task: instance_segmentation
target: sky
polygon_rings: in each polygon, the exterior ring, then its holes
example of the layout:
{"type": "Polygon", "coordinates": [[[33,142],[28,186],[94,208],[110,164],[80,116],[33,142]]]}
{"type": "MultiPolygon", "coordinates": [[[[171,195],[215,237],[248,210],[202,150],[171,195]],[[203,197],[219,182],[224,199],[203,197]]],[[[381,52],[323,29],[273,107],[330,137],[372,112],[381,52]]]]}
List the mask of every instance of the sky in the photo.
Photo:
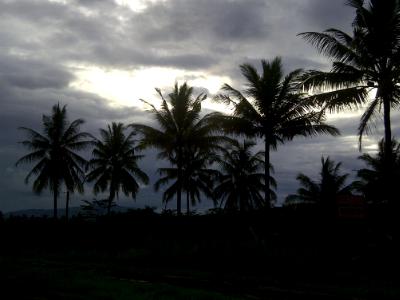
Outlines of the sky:
{"type": "MultiPolygon", "coordinates": [[[[23,133],[16,128],[20,126],[41,130],[42,114],[49,114],[52,106],[57,103],[67,105],[70,121],[82,117],[86,122],[82,129],[98,137],[98,130],[111,122],[138,123],[151,123],[151,118],[140,98],[157,105],[161,102],[154,90],[157,86],[166,94],[175,83],[187,82],[198,92],[206,92],[211,100],[225,82],[239,89],[244,83],[238,66],[245,62],[258,66],[261,60],[281,56],[286,72],[299,68],[328,70],[330,62],[296,34],[307,31],[321,31],[333,27],[349,32],[354,12],[340,0],[112,0],[0,0],[0,211],[6,212],[32,208],[52,208],[51,195],[47,191],[39,196],[32,194],[31,185],[23,183],[31,165],[15,166],[15,162],[28,151],[17,142],[24,139],[23,133]]],[[[360,113],[355,111],[329,116],[329,122],[339,128],[343,135],[339,137],[298,138],[280,147],[271,155],[278,186],[278,204],[288,195],[295,192],[298,186],[295,177],[300,171],[316,179],[322,155],[343,163],[343,171],[353,174],[363,165],[358,160],[357,129],[360,113]]],[[[161,207],[161,197],[153,191],[152,185],[158,177],[157,168],[166,164],[156,160],[156,151],[148,150],[140,165],[151,177],[151,185],[142,188],[135,202],[121,196],[119,205],[137,207],[152,206],[161,207]]],[[[382,124],[378,120],[376,133],[364,139],[364,151],[375,152],[377,141],[382,134],[382,124]]],[[[80,200],[94,198],[89,187],[84,195],[73,195],[72,206],[80,206],[80,200]]],[[[202,107],[208,111],[218,110],[230,113],[225,107],[207,100],[202,107]]],[[[393,114],[393,134],[399,136],[399,116],[393,114]]],[[[203,200],[199,209],[211,206],[210,202],[203,200]]]]}

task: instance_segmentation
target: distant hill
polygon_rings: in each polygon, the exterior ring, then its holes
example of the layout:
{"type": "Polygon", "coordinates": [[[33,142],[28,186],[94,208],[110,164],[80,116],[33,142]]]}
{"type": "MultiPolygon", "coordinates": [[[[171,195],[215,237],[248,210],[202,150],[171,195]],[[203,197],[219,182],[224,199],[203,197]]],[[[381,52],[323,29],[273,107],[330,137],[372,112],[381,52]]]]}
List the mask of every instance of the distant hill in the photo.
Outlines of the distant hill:
{"type": "MultiPolygon", "coordinates": [[[[17,216],[38,217],[52,217],[53,215],[53,209],[24,209],[26,210],[21,210],[5,213],[4,212],[4,217],[17,216]]],[[[79,207],[70,207],[69,211],[69,215],[71,216],[75,216],[79,214],[79,213],[83,213],[82,209],[79,207]]],[[[130,209],[132,209],[132,208],[117,206],[112,208],[113,213],[114,212],[126,212],[130,209]]],[[[60,208],[59,210],[58,208],[58,216],[61,217],[65,216],[65,210],[64,208],[60,208]]]]}

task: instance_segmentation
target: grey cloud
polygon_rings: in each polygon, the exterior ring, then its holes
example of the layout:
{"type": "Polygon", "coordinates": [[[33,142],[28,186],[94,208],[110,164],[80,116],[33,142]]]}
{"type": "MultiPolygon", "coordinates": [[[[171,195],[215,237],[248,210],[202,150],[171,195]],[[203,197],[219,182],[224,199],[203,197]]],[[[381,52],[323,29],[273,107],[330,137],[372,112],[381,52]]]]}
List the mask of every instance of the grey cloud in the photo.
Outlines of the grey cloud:
{"type": "Polygon", "coordinates": [[[192,1],[177,0],[164,3],[158,3],[149,7],[144,13],[132,19],[134,25],[142,24],[145,25],[143,29],[145,39],[156,42],[172,40],[175,41],[181,41],[189,38],[194,39],[207,35],[207,38],[214,37],[218,39],[223,43],[230,39],[242,39],[246,40],[258,37],[265,37],[266,31],[265,26],[264,13],[266,6],[265,1],[253,0],[244,2],[242,1],[231,1],[227,0],[219,1],[208,0],[198,1],[192,1]]]}
{"type": "Polygon", "coordinates": [[[0,55],[0,81],[8,85],[27,89],[50,88],[61,88],[67,86],[70,81],[75,77],[69,72],[62,67],[54,63],[45,61],[18,58],[10,55],[0,55]]]}
{"type": "Polygon", "coordinates": [[[296,69],[313,69],[318,70],[323,69],[325,68],[325,64],[324,64],[319,61],[313,59],[291,56],[287,56],[289,57],[285,57],[285,59],[283,62],[284,69],[286,73],[292,71],[296,69]]]}
{"type": "Polygon", "coordinates": [[[98,6],[77,0],[74,5],[66,5],[36,1],[19,1],[2,4],[1,14],[4,23],[15,25],[15,32],[21,39],[13,42],[13,46],[20,46],[18,50],[38,54],[49,55],[56,59],[88,62],[123,67],[139,65],[150,65],[173,66],[182,68],[206,69],[217,62],[214,54],[222,55],[230,51],[229,39],[238,43],[247,42],[256,38],[265,38],[265,22],[263,14],[264,1],[239,2],[226,0],[217,2],[213,1],[174,1],[164,4],[160,3],[152,5],[142,13],[135,13],[121,7],[110,1],[96,1],[102,4],[98,6]],[[93,15],[85,15],[80,9],[83,4],[93,12],[93,15]],[[28,41],[23,41],[27,34],[31,35],[28,41]],[[210,47],[214,53],[210,53],[210,47]]]}
{"type": "Polygon", "coordinates": [[[307,27],[310,28],[306,30],[318,31],[323,30],[334,27],[346,31],[351,31],[351,23],[354,17],[354,9],[353,9],[346,5],[347,1],[343,0],[327,0],[323,1],[319,0],[308,0],[306,5],[305,5],[300,8],[301,12],[307,15],[307,27]]]}
{"type": "MultiPolygon", "coordinates": [[[[318,61],[316,61],[311,59],[298,57],[294,56],[288,56],[284,57],[281,57],[283,66],[284,73],[288,73],[297,69],[321,69],[326,66],[318,61]]],[[[237,73],[235,77],[241,76],[239,66],[244,63],[254,65],[260,74],[262,72],[261,67],[261,61],[266,58],[260,57],[255,58],[247,57],[243,57],[238,65],[233,67],[231,72],[235,71],[237,73]]],[[[272,59],[272,58],[266,60],[268,61],[272,59]]]]}
{"type": "MultiPolygon", "coordinates": [[[[277,2],[257,0],[243,1],[222,0],[218,1],[174,0],[154,3],[142,12],[136,13],[111,1],[75,1],[70,5],[37,1],[16,1],[1,5],[2,24],[14,25],[16,35],[20,39],[13,38],[12,45],[20,51],[48,60],[68,62],[85,63],[124,68],[135,68],[139,66],[167,66],[188,69],[203,69],[219,75],[229,71],[229,65],[241,63],[237,57],[254,57],[271,58],[276,55],[302,58],[305,63],[312,62],[317,66],[321,64],[321,60],[315,52],[307,54],[311,49],[295,35],[300,31],[306,30],[305,24],[320,14],[340,15],[344,10],[343,5],[332,6],[331,1],[314,1],[298,3],[292,0],[277,2]],[[86,16],[83,8],[92,13],[86,16]]],[[[0,35],[7,36],[7,30],[0,30],[0,35]]],[[[224,75],[232,76],[232,72],[224,75]]]]}

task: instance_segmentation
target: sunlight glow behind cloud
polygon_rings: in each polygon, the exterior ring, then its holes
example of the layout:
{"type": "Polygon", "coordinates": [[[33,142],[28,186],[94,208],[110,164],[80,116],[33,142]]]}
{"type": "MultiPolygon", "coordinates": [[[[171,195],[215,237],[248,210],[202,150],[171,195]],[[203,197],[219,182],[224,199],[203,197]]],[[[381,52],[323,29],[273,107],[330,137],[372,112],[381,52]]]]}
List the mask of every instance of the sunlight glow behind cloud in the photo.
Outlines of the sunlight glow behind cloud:
{"type": "MultiPolygon", "coordinates": [[[[208,75],[202,72],[187,72],[183,70],[169,68],[155,67],[144,68],[130,71],[114,69],[105,69],[95,66],[73,66],[77,80],[71,83],[70,87],[80,90],[96,94],[102,97],[110,100],[110,106],[120,106],[137,107],[144,110],[147,106],[139,100],[143,99],[155,104],[160,103],[159,98],[155,91],[156,87],[160,88],[165,95],[173,86],[176,81],[180,84],[186,81],[191,86],[198,88],[203,88],[207,90],[209,99],[205,101],[203,107],[214,110],[225,111],[227,110],[224,105],[211,102],[212,96],[217,93],[224,83],[231,83],[229,77],[216,76],[208,75]]],[[[194,91],[196,95],[202,91],[194,91]]]]}
{"type": "Polygon", "coordinates": [[[166,2],[166,0],[115,0],[116,3],[120,5],[126,6],[128,7],[135,12],[140,12],[144,10],[150,5],[154,4],[158,2],[166,2]]]}

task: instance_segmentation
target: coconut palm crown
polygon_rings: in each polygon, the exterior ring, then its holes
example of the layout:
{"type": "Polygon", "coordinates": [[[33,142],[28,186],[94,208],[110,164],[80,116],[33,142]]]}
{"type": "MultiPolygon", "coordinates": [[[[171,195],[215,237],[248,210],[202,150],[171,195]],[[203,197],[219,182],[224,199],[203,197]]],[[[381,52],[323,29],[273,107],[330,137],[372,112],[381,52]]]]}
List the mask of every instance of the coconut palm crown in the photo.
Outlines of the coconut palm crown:
{"type": "Polygon", "coordinates": [[[208,151],[219,148],[220,141],[226,140],[226,137],[218,135],[220,128],[215,120],[219,113],[212,113],[201,116],[201,103],[206,99],[206,95],[201,93],[196,97],[193,96],[193,88],[188,86],[187,83],[180,85],[176,83],[172,92],[168,94],[168,101],[163,95],[160,89],[156,89],[161,99],[161,106],[158,110],[152,103],[142,100],[151,107],[151,112],[159,128],[141,124],[131,124],[131,127],[141,134],[143,138],[140,143],[140,147],[145,148],[155,148],[160,150],[158,157],[162,159],[167,159],[171,165],[176,166],[177,172],[176,192],[177,198],[177,212],[181,215],[181,196],[183,185],[183,169],[185,161],[184,153],[189,149],[198,149],[198,151],[208,151]]]}
{"type": "Polygon", "coordinates": [[[87,164],[87,160],[76,152],[90,146],[92,137],[89,133],[79,131],[80,127],[84,122],[81,118],[70,122],[68,120],[66,106],[62,107],[58,104],[53,106],[51,115],[43,115],[42,119],[43,127],[42,132],[24,127],[19,128],[29,135],[27,139],[21,142],[22,145],[32,151],[18,160],[16,165],[24,163],[36,163],[25,179],[26,184],[32,177],[36,177],[33,183],[33,191],[39,194],[48,187],[53,195],[54,218],[57,218],[57,201],[63,185],[65,185],[67,192],[72,192],[76,190],[83,193],[84,170],[87,164]]]}
{"type": "Polygon", "coordinates": [[[333,60],[331,71],[327,72],[312,70],[307,72],[303,78],[304,87],[313,93],[311,97],[327,110],[338,111],[349,108],[358,108],[366,104],[366,108],[361,118],[358,130],[359,138],[359,148],[361,149],[363,135],[369,133],[383,107],[383,120],[385,132],[385,142],[386,152],[390,153],[392,135],[391,126],[391,109],[399,106],[400,100],[400,0],[370,0],[367,5],[364,0],[349,0],[347,4],[356,10],[356,15],[352,25],[353,29],[352,34],[348,34],[340,30],[332,28],[322,32],[306,32],[299,35],[318,49],[317,50],[333,60]],[[375,91],[375,96],[371,92],[375,91]]]}
{"type": "Polygon", "coordinates": [[[389,164],[386,163],[387,159],[387,155],[385,151],[385,143],[383,139],[379,143],[378,152],[374,155],[365,153],[358,158],[366,164],[367,167],[358,170],[357,175],[360,179],[356,183],[357,188],[365,197],[370,204],[399,205],[397,188],[400,181],[400,144],[396,141],[392,139],[391,152],[389,156],[390,162],[389,164]]]}
{"type": "MultiPolygon", "coordinates": [[[[263,172],[264,164],[264,152],[260,151],[253,155],[252,148],[257,144],[249,140],[244,140],[243,142],[233,141],[229,147],[223,151],[223,154],[218,161],[221,173],[219,177],[219,181],[214,190],[215,198],[219,200],[219,206],[229,210],[238,210],[241,212],[257,209],[262,209],[268,207],[269,203],[265,202],[263,195],[265,191],[265,177],[263,172]]],[[[270,183],[268,186],[270,199],[275,200],[276,196],[275,192],[270,188],[276,188],[276,182],[271,176],[269,177],[270,183]]]]}
{"type": "Polygon", "coordinates": [[[131,196],[134,200],[139,189],[139,183],[146,184],[149,182],[148,176],[140,169],[137,163],[144,156],[136,154],[138,150],[136,146],[133,138],[135,134],[133,131],[127,132],[128,128],[121,123],[113,123],[105,129],[100,129],[101,140],[96,139],[94,143],[94,149],[92,154],[92,158],[89,163],[90,171],[86,178],[87,182],[94,182],[93,190],[95,194],[109,190],[108,204],[107,211],[109,215],[115,196],[117,198],[120,190],[127,196],[131,196]]]}
{"type": "Polygon", "coordinates": [[[322,156],[321,161],[321,169],[319,179],[318,181],[314,181],[309,177],[302,173],[301,173],[296,177],[301,186],[297,191],[297,194],[289,195],[285,201],[287,205],[304,204],[311,204],[330,209],[334,208],[337,195],[345,195],[351,194],[351,192],[354,188],[353,184],[346,185],[349,174],[342,174],[340,171],[341,163],[336,163],[328,157],[326,159],[322,156]]]}
{"type": "MultiPolygon", "coordinates": [[[[182,191],[186,192],[187,215],[190,215],[190,206],[193,206],[201,202],[202,195],[214,201],[213,190],[214,183],[218,177],[219,172],[211,167],[212,163],[217,160],[216,154],[212,152],[198,151],[185,151],[184,156],[184,162],[182,170],[183,177],[182,182],[182,191]]],[[[177,189],[178,185],[177,178],[178,171],[176,167],[171,167],[167,168],[159,168],[158,171],[162,177],[155,183],[155,190],[158,191],[161,187],[167,185],[169,182],[174,181],[169,187],[165,189],[163,196],[163,201],[166,203],[170,201],[177,193],[177,189]]]]}
{"type": "MultiPolygon", "coordinates": [[[[276,149],[278,144],[292,139],[297,136],[311,136],[319,134],[339,135],[338,129],[324,123],[324,113],[313,111],[314,104],[310,99],[305,99],[299,89],[298,80],[301,70],[295,70],[284,77],[281,59],[278,57],[270,61],[261,60],[261,75],[256,68],[249,64],[244,64],[239,67],[246,80],[245,90],[241,92],[227,84],[222,87],[222,93],[216,97],[216,101],[221,101],[234,107],[233,115],[224,118],[225,131],[237,134],[244,134],[251,137],[263,138],[265,145],[265,182],[269,182],[270,149],[276,149]]],[[[264,191],[266,203],[271,203],[268,183],[264,191]]]]}

